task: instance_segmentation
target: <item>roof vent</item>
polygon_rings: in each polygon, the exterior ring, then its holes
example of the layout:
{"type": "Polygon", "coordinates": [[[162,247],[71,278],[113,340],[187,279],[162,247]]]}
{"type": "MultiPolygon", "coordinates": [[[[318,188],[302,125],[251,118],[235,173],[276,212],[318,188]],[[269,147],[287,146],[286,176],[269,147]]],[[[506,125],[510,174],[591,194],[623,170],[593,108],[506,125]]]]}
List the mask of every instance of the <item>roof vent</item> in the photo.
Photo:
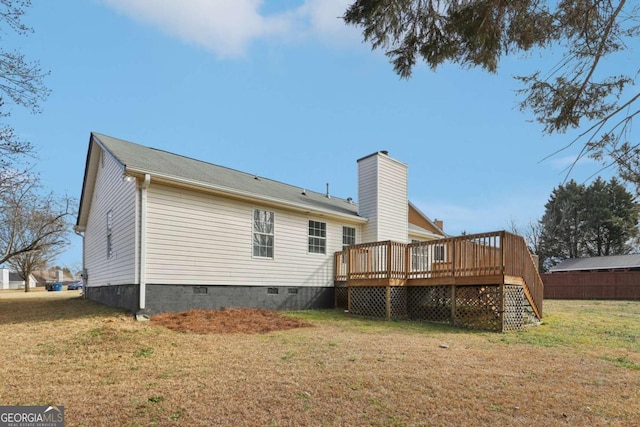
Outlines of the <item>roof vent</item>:
{"type": "Polygon", "coordinates": [[[306,191],[303,187],[301,194],[306,196],[306,191]]]}
{"type": "Polygon", "coordinates": [[[352,197],[349,197],[346,199],[349,204],[353,204],[353,200],[352,197]]]}
{"type": "Polygon", "coordinates": [[[326,183],[326,197],[328,198],[332,197],[330,196],[329,187],[329,183],[326,183]]]}
{"type": "Polygon", "coordinates": [[[255,175],[254,176],[254,180],[260,180],[259,176],[257,174],[255,175]]]}
{"type": "Polygon", "coordinates": [[[388,155],[388,151],[386,150],[381,150],[380,152],[381,154],[388,155]]]}

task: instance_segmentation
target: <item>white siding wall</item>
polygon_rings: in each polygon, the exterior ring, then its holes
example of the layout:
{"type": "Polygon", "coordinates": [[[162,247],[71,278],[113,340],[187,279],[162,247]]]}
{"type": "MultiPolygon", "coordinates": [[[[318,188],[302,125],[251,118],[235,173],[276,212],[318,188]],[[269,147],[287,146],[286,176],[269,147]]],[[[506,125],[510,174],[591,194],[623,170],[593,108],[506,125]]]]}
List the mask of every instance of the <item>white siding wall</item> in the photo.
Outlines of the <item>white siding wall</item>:
{"type": "Polygon", "coordinates": [[[9,271],[8,269],[0,268],[0,289],[9,289],[9,271]]]}
{"type": "Polygon", "coordinates": [[[378,222],[377,208],[378,200],[378,167],[377,156],[372,156],[358,161],[358,203],[359,215],[368,219],[368,223],[363,226],[362,239],[362,243],[377,241],[378,231],[377,232],[378,222]]]}
{"type": "Polygon", "coordinates": [[[324,218],[300,214],[258,205],[156,184],[152,180],[148,193],[146,282],[150,284],[174,284],[197,285],[201,284],[242,285],[333,286],[333,252],[342,250],[342,225],[355,226],[358,240],[360,240],[360,228],[356,226],[324,218]],[[274,259],[254,258],[252,254],[253,212],[257,208],[275,212],[274,235],[274,259]],[[310,219],[327,223],[327,254],[308,254],[308,223],[310,219]]]}
{"type": "Polygon", "coordinates": [[[379,155],[378,174],[378,240],[391,240],[399,242],[408,243],[408,209],[407,180],[407,166],[385,155],[379,155]]]}
{"type": "Polygon", "coordinates": [[[88,273],[87,286],[94,286],[128,284],[134,284],[136,279],[135,270],[135,263],[136,249],[135,238],[136,186],[135,181],[127,182],[122,179],[122,169],[116,161],[109,155],[105,155],[98,165],[95,189],[88,218],[84,241],[85,259],[85,267],[88,273]],[[112,244],[112,256],[108,258],[107,249],[107,214],[111,209],[113,213],[112,244]]]}
{"type": "Polygon", "coordinates": [[[408,223],[407,166],[385,154],[378,153],[358,161],[358,198],[360,215],[369,218],[369,222],[365,226],[363,230],[363,242],[391,240],[408,243],[408,223]]]}

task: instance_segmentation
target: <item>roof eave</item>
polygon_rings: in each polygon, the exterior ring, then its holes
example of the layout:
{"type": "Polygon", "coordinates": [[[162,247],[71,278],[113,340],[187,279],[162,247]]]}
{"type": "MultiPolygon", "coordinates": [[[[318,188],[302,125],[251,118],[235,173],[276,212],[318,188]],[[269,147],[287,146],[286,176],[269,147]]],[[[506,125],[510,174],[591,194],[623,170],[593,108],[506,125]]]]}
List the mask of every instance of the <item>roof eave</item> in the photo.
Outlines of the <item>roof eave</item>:
{"type": "Polygon", "coordinates": [[[408,234],[411,236],[424,237],[424,238],[441,239],[448,237],[448,236],[439,235],[428,231],[429,230],[412,230],[410,229],[408,234]]]}
{"type": "Polygon", "coordinates": [[[142,178],[147,174],[151,176],[153,182],[154,180],[166,183],[199,190],[204,190],[210,193],[245,201],[254,202],[258,202],[275,207],[280,207],[290,210],[315,215],[334,218],[360,224],[368,222],[367,218],[361,217],[356,214],[347,214],[326,209],[316,208],[304,204],[291,202],[275,198],[253,193],[240,191],[226,187],[204,183],[197,181],[169,175],[161,174],[140,169],[125,167],[125,173],[135,177],[142,178]]]}

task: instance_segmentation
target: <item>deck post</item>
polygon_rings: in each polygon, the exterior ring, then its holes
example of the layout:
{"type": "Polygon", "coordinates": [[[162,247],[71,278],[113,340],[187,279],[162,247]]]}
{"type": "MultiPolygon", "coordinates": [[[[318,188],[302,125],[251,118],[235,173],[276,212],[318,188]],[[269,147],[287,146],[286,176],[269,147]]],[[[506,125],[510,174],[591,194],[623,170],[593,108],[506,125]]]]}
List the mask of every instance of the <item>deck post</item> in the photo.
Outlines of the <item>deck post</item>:
{"type": "Polygon", "coordinates": [[[456,248],[456,243],[455,241],[451,243],[451,277],[455,277],[456,276],[455,269],[455,265],[457,260],[456,258],[457,256],[455,248],[456,248]]]}
{"type": "Polygon", "coordinates": [[[504,280],[503,283],[501,283],[499,287],[500,293],[500,311],[499,315],[500,321],[500,332],[504,332],[505,320],[505,289],[504,280]]]}
{"type": "Polygon", "coordinates": [[[388,241],[387,244],[387,274],[386,278],[391,280],[392,274],[392,250],[393,250],[391,241],[388,241]]]}
{"type": "Polygon", "coordinates": [[[506,271],[506,253],[505,248],[506,238],[506,234],[503,230],[500,233],[500,252],[501,264],[500,275],[504,275],[506,271]]]}
{"type": "Polygon", "coordinates": [[[410,255],[411,257],[411,249],[409,244],[405,245],[405,264],[404,275],[403,280],[408,280],[410,276],[411,262],[410,255]]]}
{"type": "Polygon", "coordinates": [[[346,252],[347,253],[346,258],[346,266],[347,270],[346,272],[346,276],[347,284],[351,279],[351,273],[352,269],[351,260],[351,247],[347,247],[346,252]]]}
{"type": "Polygon", "coordinates": [[[451,285],[451,324],[454,325],[456,324],[456,285],[451,285]]]}
{"type": "Polygon", "coordinates": [[[386,293],[385,297],[386,303],[386,320],[391,320],[391,290],[390,292],[391,287],[390,286],[386,286],[386,293]]]}

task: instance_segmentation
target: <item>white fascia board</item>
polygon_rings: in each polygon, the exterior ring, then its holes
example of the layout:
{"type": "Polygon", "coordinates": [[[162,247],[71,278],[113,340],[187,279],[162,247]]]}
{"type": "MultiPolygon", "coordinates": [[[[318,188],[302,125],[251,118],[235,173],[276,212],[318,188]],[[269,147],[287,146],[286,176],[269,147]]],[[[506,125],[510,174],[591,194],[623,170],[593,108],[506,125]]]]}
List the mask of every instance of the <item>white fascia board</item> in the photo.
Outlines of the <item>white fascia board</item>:
{"type": "Polygon", "coordinates": [[[446,236],[439,235],[428,231],[427,230],[423,231],[413,230],[410,229],[408,233],[410,237],[414,236],[433,239],[442,239],[446,237],[446,236]]]}

